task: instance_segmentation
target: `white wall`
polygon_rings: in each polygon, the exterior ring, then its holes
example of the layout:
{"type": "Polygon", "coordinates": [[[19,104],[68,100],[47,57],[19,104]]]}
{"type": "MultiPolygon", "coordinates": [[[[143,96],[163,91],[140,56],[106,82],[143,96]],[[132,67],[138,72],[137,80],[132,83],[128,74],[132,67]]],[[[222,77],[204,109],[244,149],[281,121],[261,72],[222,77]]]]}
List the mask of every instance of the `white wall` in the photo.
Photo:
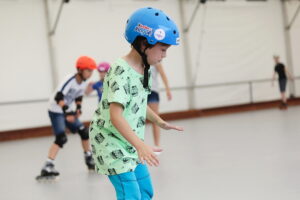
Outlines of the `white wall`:
{"type": "MultiPolygon", "coordinates": [[[[85,54],[93,57],[98,61],[107,61],[112,62],[117,58],[126,54],[129,50],[130,46],[124,38],[123,34],[125,27],[125,23],[132,12],[140,7],[150,6],[157,7],[163,10],[176,21],[179,22],[179,11],[178,4],[173,0],[149,1],[140,1],[117,0],[111,1],[95,1],[89,2],[76,0],[65,6],[59,25],[58,30],[55,36],[55,41],[59,79],[62,79],[65,74],[73,71],[74,62],[78,56],[85,54]]],[[[168,75],[171,87],[175,87],[186,86],[186,82],[184,74],[182,46],[171,47],[164,62],[165,69],[168,75]]],[[[162,111],[187,110],[187,96],[183,90],[177,95],[174,91],[174,101],[170,104],[162,106],[162,111]],[[175,97],[180,95],[180,99],[175,97]],[[179,104],[182,106],[177,106],[179,104]]],[[[83,119],[90,120],[95,104],[83,105],[89,110],[87,115],[83,116],[83,119]]],[[[96,72],[92,78],[96,80],[98,76],[96,72]]]]}
{"type": "Polygon", "coordinates": [[[44,101],[48,99],[52,89],[52,78],[50,74],[50,68],[47,43],[47,39],[44,12],[42,1],[34,0],[22,0],[18,1],[0,1],[0,66],[1,70],[0,77],[0,130],[5,130],[39,126],[48,124],[47,109],[47,103],[44,101]],[[28,100],[42,100],[42,102],[36,103],[10,104],[5,103],[17,101],[26,101],[28,100]]]}
{"type": "MultiPolygon", "coordinates": [[[[272,57],[274,53],[281,55],[282,61],[286,62],[283,23],[281,12],[281,2],[278,0],[263,2],[230,1],[222,2],[207,2],[205,6],[201,5],[187,36],[190,44],[193,73],[196,77],[195,84],[199,86],[204,85],[217,85],[204,90],[202,89],[196,89],[196,108],[202,108],[214,106],[232,105],[250,102],[250,87],[248,83],[237,83],[237,85],[224,85],[224,83],[270,79],[272,76],[274,65],[272,57]]],[[[253,95],[253,100],[258,101],[278,99],[279,95],[277,84],[276,89],[271,87],[271,82],[252,83],[253,95]]],[[[191,12],[187,11],[193,9],[198,1],[189,1],[186,5],[186,18],[191,19],[191,12]]]]}
{"type": "Polygon", "coordinates": [[[48,52],[46,41],[46,34],[44,12],[42,5],[42,1],[35,0],[27,1],[23,0],[21,1],[0,1],[0,57],[1,55],[0,64],[1,68],[0,79],[0,85],[1,97],[0,102],[7,102],[21,100],[39,99],[48,98],[49,93],[51,90],[52,79],[49,75],[50,71],[48,52]]]}
{"type": "MultiPolygon", "coordinates": [[[[47,32],[44,3],[42,0],[30,0],[4,1],[0,0],[0,66],[2,70],[0,74],[0,131],[49,125],[49,120],[47,114],[47,100],[53,91],[53,80],[61,81],[66,74],[75,72],[74,64],[79,55],[88,55],[95,58],[97,62],[104,61],[112,62],[117,58],[127,53],[130,47],[123,37],[126,19],[137,8],[147,6],[157,7],[163,10],[176,21],[181,31],[179,1],[171,0],[144,1],[140,0],[73,0],[64,5],[62,14],[55,34],[52,38],[55,62],[51,66],[47,38],[47,32]],[[24,103],[14,104],[10,102],[37,99],[36,103],[24,103]],[[57,73],[56,77],[52,77],[51,68],[54,68],[57,73]]],[[[249,83],[226,86],[222,83],[263,79],[269,79],[272,74],[274,65],[272,59],[274,53],[280,54],[284,63],[286,59],[280,1],[278,0],[257,3],[241,1],[213,2],[207,2],[205,21],[202,31],[201,24],[204,16],[203,7],[199,10],[194,22],[187,36],[190,44],[192,71],[196,78],[195,84],[201,86],[195,90],[195,108],[204,108],[245,103],[250,102],[249,83]],[[204,85],[216,85],[212,87],[201,87],[204,85]],[[199,61],[199,67],[197,72],[196,66],[199,61]],[[201,53],[199,50],[201,37],[201,53]]],[[[172,102],[167,102],[164,91],[161,95],[161,112],[168,112],[188,109],[187,81],[185,76],[186,70],[183,45],[170,48],[167,58],[163,62],[171,87],[180,89],[173,90],[173,98],[172,102]]],[[[265,101],[279,98],[278,87],[270,87],[270,82],[252,84],[254,101],[265,101]]],[[[82,120],[90,120],[97,103],[96,95],[84,99],[82,120]]],[[[50,17],[52,26],[60,4],[59,0],[49,0],[50,17]]],[[[197,1],[190,0],[184,2],[185,18],[189,19],[197,1]]],[[[292,33],[292,41],[299,43],[299,19],[292,33]]],[[[299,52],[299,45],[293,45],[294,66],[299,65],[300,61],[297,57],[295,52],[299,52]]],[[[91,80],[95,80],[99,77],[95,72],[91,80]]],[[[300,75],[299,67],[295,70],[295,74],[300,75]]],[[[160,87],[164,87],[160,79],[160,87]]],[[[300,94],[298,86],[296,94],[300,94]]]]}
{"type": "MultiPolygon", "coordinates": [[[[300,49],[300,13],[299,13],[290,30],[291,41],[292,43],[292,60],[294,75],[298,77],[300,77],[300,59],[299,55],[300,49]]],[[[296,10],[300,4],[300,2],[298,1],[288,1],[290,2],[286,2],[286,4],[288,11],[289,22],[291,22],[293,16],[295,15],[296,11],[296,10]]],[[[300,79],[296,80],[298,81],[295,81],[296,93],[297,96],[300,96],[300,79]]]]}
{"type": "MultiPolygon", "coordinates": [[[[175,21],[179,21],[178,3],[172,0],[150,1],[116,0],[96,0],[92,1],[74,0],[64,6],[56,32],[52,38],[55,61],[56,65],[50,66],[47,38],[47,31],[44,4],[42,0],[0,1],[0,25],[1,29],[0,36],[0,49],[1,53],[0,66],[6,70],[1,74],[0,125],[0,130],[6,130],[40,126],[49,125],[49,120],[47,114],[47,100],[52,93],[51,66],[56,68],[58,82],[62,80],[66,74],[75,73],[75,60],[82,55],[88,55],[95,58],[97,62],[104,61],[112,62],[129,51],[130,46],[125,40],[123,35],[126,21],[130,14],[138,8],[148,6],[158,7],[170,15],[175,21]],[[19,101],[21,100],[42,100],[37,103],[8,104],[12,101],[19,101]]],[[[168,53],[168,57],[165,61],[166,70],[173,73],[168,73],[172,87],[185,85],[185,77],[180,75],[184,72],[184,68],[178,67],[183,65],[182,47],[178,46],[170,49],[168,53]]],[[[90,120],[97,103],[97,98],[93,96],[84,99],[82,120],[90,120]]],[[[49,0],[50,16],[52,27],[60,4],[59,0],[49,0]]],[[[176,92],[174,92],[175,99],[172,103],[172,107],[167,108],[174,111],[174,104],[178,103],[179,97],[176,101],[176,92]]],[[[180,97],[180,102],[187,101],[187,95],[180,97]]],[[[177,108],[183,110],[187,109],[187,105],[183,104],[177,108]]],[[[95,80],[99,77],[95,72],[91,80],[95,80]]]]}

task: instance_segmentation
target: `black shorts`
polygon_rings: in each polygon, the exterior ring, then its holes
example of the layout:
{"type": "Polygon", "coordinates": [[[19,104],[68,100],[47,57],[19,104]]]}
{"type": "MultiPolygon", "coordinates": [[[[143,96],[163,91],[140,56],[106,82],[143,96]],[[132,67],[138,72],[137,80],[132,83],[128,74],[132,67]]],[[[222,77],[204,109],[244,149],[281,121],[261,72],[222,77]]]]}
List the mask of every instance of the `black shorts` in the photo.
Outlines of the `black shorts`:
{"type": "Polygon", "coordinates": [[[153,91],[150,91],[152,92],[148,95],[148,99],[147,102],[150,103],[159,103],[160,98],[159,100],[159,94],[157,92],[153,91]]]}
{"type": "Polygon", "coordinates": [[[280,92],[285,92],[286,91],[287,79],[279,79],[279,86],[280,92]]]}

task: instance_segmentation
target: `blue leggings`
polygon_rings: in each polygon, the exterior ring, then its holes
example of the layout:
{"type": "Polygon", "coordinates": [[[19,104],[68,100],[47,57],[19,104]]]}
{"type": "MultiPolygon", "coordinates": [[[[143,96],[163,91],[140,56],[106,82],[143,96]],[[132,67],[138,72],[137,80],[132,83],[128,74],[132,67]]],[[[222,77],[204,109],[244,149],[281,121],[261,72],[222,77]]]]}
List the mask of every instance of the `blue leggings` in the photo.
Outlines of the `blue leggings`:
{"type": "Polygon", "coordinates": [[[129,172],[115,175],[108,176],[114,187],[116,191],[117,199],[118,200],[151,200],[153,196],[153,190],[151,178],[146,165],[142,164],[139,164],[133,172],[129,172]]]}

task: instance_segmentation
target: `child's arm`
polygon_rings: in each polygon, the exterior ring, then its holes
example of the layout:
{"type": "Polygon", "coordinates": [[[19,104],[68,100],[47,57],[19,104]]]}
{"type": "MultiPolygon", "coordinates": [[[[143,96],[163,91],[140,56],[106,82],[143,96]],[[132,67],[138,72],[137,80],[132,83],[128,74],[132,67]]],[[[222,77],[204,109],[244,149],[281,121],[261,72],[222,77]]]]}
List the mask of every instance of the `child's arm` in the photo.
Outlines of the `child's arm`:
{"type": "Polygon", "coordinates": [[[65,106],[64,95],[62,92],[57,92],[56,97],[55,95],[55,100],[58,105],[62,108],[63,112],[65,115],[65,117],[67,121],[72,123],[73,122],[75,121],[75,116],[71,114],[71,115],[66,112],[68,108],[68,107],[66,104],[65,106]]]}
{"type": "Polygon", "coordinates": [[[122,114],[123,112],[123,108],[121,104],[115,103],[111,103],[110,106],[110,118],[112,123],[115,127],[127,141],[135,147],[138,153],[139,159],[143,164],[145,160],[150,166],[155,165],[153,166],[158,166],[159,162],[151,147],[147,145],[139,138],[137,136],[133,131],[128,123],[122,114]]]}
{"type": "Polygon", "coordinates": [[[85,91],[85,95],[89,95],[93,90],[93,84],[95,83],[91,82],[90,82],[87,87],[85,91]]]}
{"type": "Polygon", "coordinates": [[[285,65],[284,69],[289,79],[294,80],[293,76],[291,74],[285,65]]]}
{"type": "Polygon", "coordinates": [[[272,86],[274,86],[275,76],[276,76],[276,72],[274,70],[272,78],[272,86]]]}
{"type": "Polygon", "coordinates": [[[162,64],[158,64],[154,67],[156,67],[161,77],[166,89],[166,92],[168,100],[171,100],[172,99],[172,95],[170,89],[167,77],[162,66],[162,64]]]}
{"type": "Polygon", "coordinates": [[[83,96],[80,96],[75,99],[76,109],[76,114],[78,118],[82,113],[81,108],[83,96]]]}
{"type": "Polygon", "coordinates": [[[181,127],[172,125],[166,122],[162,119],[155,113],[153,112],[149,106],[147,106],[147,119],[159,126],[159,127],[164,129],[166,130],[175,129],[173,130],[183,131],[183,128],[181,127]]]}

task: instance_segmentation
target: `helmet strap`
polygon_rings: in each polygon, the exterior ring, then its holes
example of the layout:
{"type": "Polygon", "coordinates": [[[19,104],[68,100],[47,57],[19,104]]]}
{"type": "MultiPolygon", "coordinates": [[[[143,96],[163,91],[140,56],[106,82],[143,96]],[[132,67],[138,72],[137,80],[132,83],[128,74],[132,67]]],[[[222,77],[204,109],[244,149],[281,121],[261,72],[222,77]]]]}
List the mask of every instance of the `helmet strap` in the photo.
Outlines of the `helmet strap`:
{"type": "Polygon", "coordinates": [[[145,53],[146,49],[150,47],[149,45],[146,45],[146,47],[143,52],[141,51],[140,46],[140,45],[135,42],[132,45],[137,52],[138,52],[142,59],[144,66],[144,72],[143,87],[146,89],[150,88],[149,87],[149,72],[150,66],[147,60],[147,55],[145,53]]]}

